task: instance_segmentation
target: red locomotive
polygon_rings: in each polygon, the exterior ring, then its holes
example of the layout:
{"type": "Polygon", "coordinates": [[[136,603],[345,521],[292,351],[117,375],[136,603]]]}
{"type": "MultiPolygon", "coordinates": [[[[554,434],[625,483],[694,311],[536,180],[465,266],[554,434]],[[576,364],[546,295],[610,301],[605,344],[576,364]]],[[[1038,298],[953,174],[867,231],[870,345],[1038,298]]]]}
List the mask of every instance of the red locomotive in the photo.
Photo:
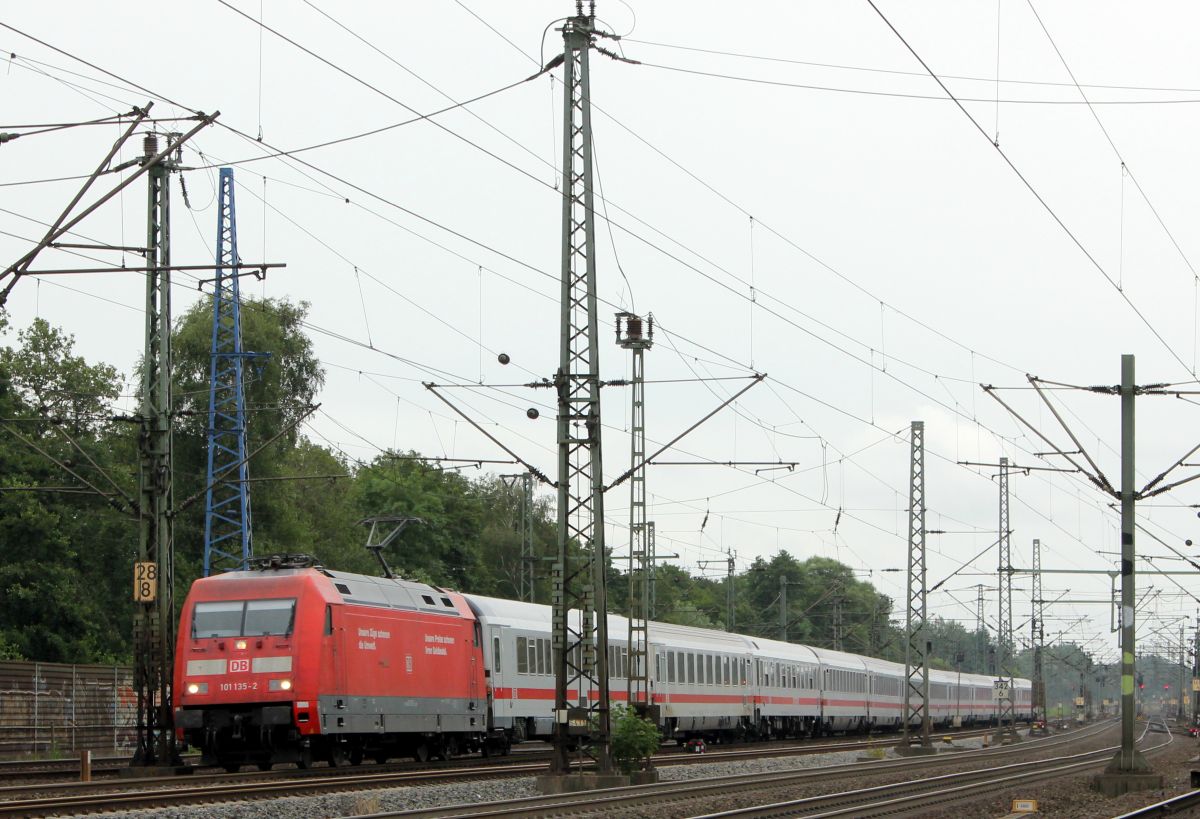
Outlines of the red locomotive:
{"type": "Polygon", "coordinates": [[[416,582],[327,571],[306,556],[276,556],[257,561],[252,569],[197,580],[182,608],[174,683],[177,731],[189,744],[202,750],[204,762],[235,770],[247,763],[265,769],[278,762],[293,762],[304,768],[321,759],[335,765],[410,755],[420,760],[480,749],[488,742],[488,701],[479,622],[461,595],[416,582]]]}
{"type": "MultiPolygon", "coordinates": [[[[414,581],[328,571],[306,556],[274,556],[256,560],[252,569],[201,579],[194,584],[182,610],[174,686],[177,730],[190,745],[200,748],[205,762],[234,770],[244,764],[296,763],[305,767],[320,759],[334,765],[409,756],[421,760],[472,751],[506,751],[510,742],[553,736],[555,676],[551,610],[547,606],[455,593],[414,581]]],[[[648,637],[650,692],[664,737],[677,740],[806,735],[900,728],[904,665],[803,645],[685,626],[653,622],[648,637]]],[[[930,671],[930,712],[936,727],[997,721],[1000,711],[991,676],[930,671]]],[[[611,688],[619,699],[629,667],[626,619],[609,614],[611,688]]],[[[1032,683],[1016,679],[1014,704],[1017,719],[1032,718],[1032,683]]]]}

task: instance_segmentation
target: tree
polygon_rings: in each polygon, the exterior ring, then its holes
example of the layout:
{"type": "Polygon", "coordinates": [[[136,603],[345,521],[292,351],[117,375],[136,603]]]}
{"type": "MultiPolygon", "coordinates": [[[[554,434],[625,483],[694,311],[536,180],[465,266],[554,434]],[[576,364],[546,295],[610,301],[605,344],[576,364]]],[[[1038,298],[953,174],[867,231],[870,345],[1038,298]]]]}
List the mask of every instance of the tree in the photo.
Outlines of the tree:
{"type": "Polygon", "coordinates": [[[128,603],[131,544],[137,544],[134,519],[113,509],[110,503],[24,441],[28,440],[91,483],[115,494],[109,479],[130,491],[129,469],[122,469],[118,457],[132,448],[132,432],[114,422],[112,402],[121,392],[117,371],[107,364],[91,364],[73,353],[74,338],[38,319],[18,334],[18,346],[0,349],[0,434],[0,650],[5,656],[67,662],[114,661],[126,657],[129,633],[128,603]]]}
{"type": "MultiPolygon", "coordinates": [[[[277,299],[243,299],[241,312],[243,349],[267,355],[246,360],[244,373],[247,419],[247,453],[255,453],[249,463],[250,479],[288,479],[310,467],[322,474],[345,473],[347,468],[326,452],[322,458],[311,444],[302,447],[296,423],[308,413],[324,382],[324,373],[303,327],[309,304],[277,299]]],[[[209,396],[212,331],[212,301],[210,297],[194,305],[176,321],[173,336],[173,410],[175,421],[175,495],[177,504],[197,498],[176,520],[176,575],[182,590],[200,573],[203,551],[209,396]]],[[[318,493],[319,483],[304,487],[282,486],[287,480],[251,482],[252,545],[256,553],[299,552],[325,545],[332,528],[324,521],[344,523],[345,493],[338,485],[329,493],[318,493]],[[312,503],[305,510],[292,504],[293,500],[312,503]]]]}
{"type": "Polygon", "coordinates": [[[652,756],[658,751],[661,741],[657,725],[653,721],[640,717],[631,709],[624,705],[616,705],[611,712],[611,750],[613,761],[622,772],[627,775],[650,766],[652,756]]]}

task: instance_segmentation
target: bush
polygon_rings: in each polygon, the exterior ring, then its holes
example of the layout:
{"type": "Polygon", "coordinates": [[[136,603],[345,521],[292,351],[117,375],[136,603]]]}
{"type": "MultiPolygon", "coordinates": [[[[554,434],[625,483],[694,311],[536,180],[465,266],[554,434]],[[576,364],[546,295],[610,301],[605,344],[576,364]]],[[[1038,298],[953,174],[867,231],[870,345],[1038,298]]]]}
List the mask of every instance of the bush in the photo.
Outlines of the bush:
{"type": "Polygon", "coordinates": [[[622,704],[613,708],[611,715],[611,750],[614,763],[623,773],[628,774],[647,767],[650,759],[659,748],[660,740],[658,729],[654,722],[638,716],[634,711],[622,704]]]}

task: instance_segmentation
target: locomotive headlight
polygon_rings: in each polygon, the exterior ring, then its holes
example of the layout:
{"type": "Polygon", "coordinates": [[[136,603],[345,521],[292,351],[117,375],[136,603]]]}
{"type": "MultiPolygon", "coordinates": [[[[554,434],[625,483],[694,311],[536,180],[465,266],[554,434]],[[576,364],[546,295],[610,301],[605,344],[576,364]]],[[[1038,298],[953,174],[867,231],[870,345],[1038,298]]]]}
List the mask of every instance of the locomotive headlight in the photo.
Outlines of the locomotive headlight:
{"type": "Polygon", "coordinates": [[[237,640],[235,643],[235,648],[238,650],[245,650],[247,647],[247,640],[237,640]]]}
{"type": "Polygon", "coordinates": [[[292,682],[288,679],[283,679],[281,680],[271,680],[269,683],[269,690],[274,691],[289,691],[292,687],[292,682]]]}
{"type": "Polygon", "coordinates": [[[199,683],[191,682],[186,687],[187,694],[206,694],[208,691],[208,683],[199,683]]]}

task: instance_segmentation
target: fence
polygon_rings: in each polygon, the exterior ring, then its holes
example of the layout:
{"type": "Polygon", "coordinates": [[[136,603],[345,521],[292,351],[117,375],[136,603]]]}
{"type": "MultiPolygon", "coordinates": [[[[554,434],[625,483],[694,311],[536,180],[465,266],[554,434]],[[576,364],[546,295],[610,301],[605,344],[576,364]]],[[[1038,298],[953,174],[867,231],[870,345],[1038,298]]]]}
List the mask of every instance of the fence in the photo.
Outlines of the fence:
{"type": "Polygon", "coordinates": [[[15,756],[68,754],[81,749],[105,750],[116,753],[131,751],[136,740],[136,696],[132,684],[132,670],[127,667],[1,661],[0,666],[0,756],[15,756]]]}

